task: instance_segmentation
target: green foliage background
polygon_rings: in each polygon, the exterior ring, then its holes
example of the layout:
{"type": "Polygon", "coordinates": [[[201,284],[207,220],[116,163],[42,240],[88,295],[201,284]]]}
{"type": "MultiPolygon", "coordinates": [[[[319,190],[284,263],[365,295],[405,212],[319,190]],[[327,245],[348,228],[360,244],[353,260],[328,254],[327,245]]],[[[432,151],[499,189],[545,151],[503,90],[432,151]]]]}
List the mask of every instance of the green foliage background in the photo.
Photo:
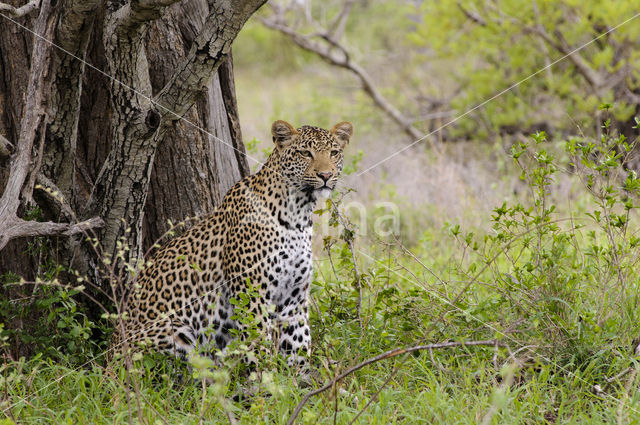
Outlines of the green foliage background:
{"type": "Polygon", "coordinates": [[[637,93],[639,81],[640,57],[638,53],[639,27],[631,22],[604,36],[600,36],[638,13],[637,5],[633,2],[567,1],[526,1],[513,0],[497,2],[477,1],[460,2],[457,7],[446,1],[426,2],[419,8],[422,21],[408,38],[418,46],[431,46],[437,59],[452,59],[464,57],[464,64],[454,69],[452,73],[463,91],[452,103],[461,110],[477,104],[546,67],[545,71],[483,107],[480,129],[469,120],[459,123],[463,134],[474,134],[480,138],[485,137],[501,126],[514,125],[525,127],[543,121],[552,123],[553,128],[575,133],[577,126],[588,132],[594,131],[593,116],[600,102],[616,103],[615,118],[620,121],[628,121],[637,110],[637,105],[620,98],[621,85],[637,93]],[[594,87],[569,58],[549,68],[551,63],[588,43],[588,46],[576,53],[594,73],[600,73],[606,78],[620,78],[622,82],[594,87]],[[472,22],[462,10],[482,18],[484,25],[472,22]],[[566,44],[568,52],[559,51],[555,46],[566,44]],[[539,35],[537,31],[547,33],[551,44],[539,35]]]}

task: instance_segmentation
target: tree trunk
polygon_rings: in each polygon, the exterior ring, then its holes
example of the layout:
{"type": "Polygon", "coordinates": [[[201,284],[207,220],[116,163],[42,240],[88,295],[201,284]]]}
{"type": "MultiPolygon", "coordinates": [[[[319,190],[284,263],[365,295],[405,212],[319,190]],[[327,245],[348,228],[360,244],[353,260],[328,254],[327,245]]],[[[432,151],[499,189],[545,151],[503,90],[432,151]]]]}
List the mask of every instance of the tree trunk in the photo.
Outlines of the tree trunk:
{"type": "MultiPolygon", "coordinates": [[[[29,170],[15,217],[23,224],[27,210],[38,207],[37,219],[52,222],[37,224],[31,234],[64,236],[13,239],[0,248],[0,276],[11,273],[0,280],[35,279],[46,256],[66,268],[71,267],[97,283],[103,279],[98,267],[101,261],[83,236],[67,236],[93,226],[104,255],[117,256],[119,239],[129,247],[117,267],[140,258],[169,228],[168,223],[211,212],[234,183],[249,172],[239,128],[230,45],[244,23],[265,0],[230,1],[174,0],[103,2],[96,0],[62,0],[57,3],[51,23],[57,48],[51,50],[51,62],[44,76],[51,80],[43,92],[45,116],[40,133],[44,144],[39,152],[39,140],[35,140],[29,170]],[[29,190],[28,182],[37,182],[50,190],[29,190]],[[92,218],[85,227],[74,222],[92,218]]],[[[38,11],[13,22],[0,17],[0,184],[0,198],[15,175],[9,172],[16,155],[26,101],[33,95],[26,87],[34,68],[31,58],[35,37],[19,25],[33,30],[38,11]]],[[[16,293],[3,286],[0,295],[10,299],[16,293]]],[[[0,228],[0,241],[8,229],[0,228]]],[[[19,0],[6,3],[20,6],[19,0]]],[[[0,199],[0,210],[7,209],[0,199]]]]}
{"type": "MultiPolygon", "coordinates": [[[[222,64],[208,89],[185,116],[187,121],[178,121],[168,129],[158,147],[145,209],[144,232],[144,247],[145,251],[169,229],[168,220],[174,223],[189,217],[210,213],[231,186],[249,172],[245,156],[236,156],[234,150],[216,140],[206,132],[230,143],[239,150],[244,150],[239,130],[233,132],[229,129],[238,118],[233,81],[232,60],[230,54],[227,61],[222,64]],[[229,100],[222,95],[224,89],[232,94],[229,100]]],[[[153,24],[147,39],[147,56],[149,61],[152,89],[155,94],[168,83],[168,78],[185,57],[202,25],[207,12],[206,2],[191,1],[153,24]]]]}
{"type": "MultiPolygon", "coordinates": [[[[110,259],[111,282],[127,280],[129,274],[124,271],[143,256],[143,211],[151,179],[151,169],[158,146],[168,132],[175,130],[179,137],[181,132],[176,123],[181,120],[189,125],[197,125],[187,114],[197,115],[197,111],[190,110],[210,88],[219,66],[225,62],[233,40],[248,17],[262,4],[262,0],[212,2],[210,6],[202,0],[193,0],[185,5],[181,4],[172,8],[194,7],[200,15],[192,15],[192,22],[183,21],[182,32],[187,40],[190,26],[195,35],[188,51],[167,79],[166,83],[157,94],[153,92],[147,49],[142,48],[150,22],[171,30],[171,22],[157,21],[160,11],[135,2],[107,10],[104,21],[103,38],[108,67],[113,77],[110,84],[111,109],[111,149],[94,184],[89,200],[82,214],[86,218],[97,214],[105,220],[105,225],[98,233],[104,256],[110,259]],[[206,16],[199,29],[198,18],[206,16]]],[[[96,264],[82,258],[79,267],[90,266],[81,270],[97,281],[96,264]]],[[[231,142],[216,138],[221,143],[233,147],[231,142]]],[[[166,33],[170,40],[180,40],[177,36],[166,33]]],[[[170,46],[180,51],[180,44],[176,42],[170,46]]],[[[172,0],[164,0],[163,4],[169,4],[172,0]]],[[[176,12],[164,16],[181,15],[176,12]]],[[[149,51],[156,47],[151,43],[149,51]]],[[[198,172],[200,180],[205,178],[198,172]]]]}
{"type": "MultiPolygon", "coordinates": [[[[17,140],[23,111],[23,107],[28,81],[23,77],[29,74],[31,53],[33,38],[30,34],[4,20],[0,26],[0,134],[10,141],[17,140]]],[[[10,272],[18,274],[29,280],[35,278],[35,271],[37,267],[37,258],[23,254],[27,249],[27,239],[14,239],[0,253],[0,275],[10,272]]],[[[9,176],[10,157],[6,156],[0,156],[0,188],[4,188],[9,176]]],[[[28,27],[33,27],[33,15],[20,20],[22,24],[28,27]]],[[[6,2],[15,6],[21,5],[19,0],[6,2]]]]}

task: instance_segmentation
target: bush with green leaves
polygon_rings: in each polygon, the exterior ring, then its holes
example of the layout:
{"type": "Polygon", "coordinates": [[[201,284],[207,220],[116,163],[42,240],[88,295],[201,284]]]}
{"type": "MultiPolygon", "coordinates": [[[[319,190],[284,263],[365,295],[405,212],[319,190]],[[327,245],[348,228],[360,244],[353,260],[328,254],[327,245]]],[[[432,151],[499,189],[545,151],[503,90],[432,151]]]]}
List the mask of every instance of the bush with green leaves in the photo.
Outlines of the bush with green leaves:
{"type": "MultiPolygon", "coordinates": [[[[25,255],[29,255],[40,260],[39,272],[34,281],[27,281],[12,273],[0,276],[0,285],[7,296],[0,299],[0,324],[4,324],[4,329],[0,329],[0,336],[7,341],[2,348],[10,357],[37,356],[59,360],[73,364],[83,364],[101,351],[100,341],[91,338],[98,327],[87,310],[93,306],[91,299],[85,303],[78,300],[84,290],[83,279],[69,274],[77,285],[64,284],[58,278],[67,271],[52,258],[49,244],[45,238],[36,238],[27,244],[25,255]]],[[[31,220],[41,220],[41,211],[35,208],[26,215],[31,220]]]]}
{"type": "Polygon", "coordinates": [[[638,210],[640,198],[640,183],[636,172],[625,167],[633,155],[637,140],[631,141],[613,131],[611,121],[606,119],[601,139],[573,138],[565,143],[564,152],[558,152],[542,132],[512,146],[511,155],[520,167],[529,197],[529,202],[505,203],[493,211],[491,232],[479,237],[472,233],[465,233],[456,225],[450,231],[465,251],[465,258],[454,269],[457,278],[480,287],[469,292],[463,307],[465,315],[491,325],[485,327],[493,330],[517,347],[534,346],[536,353],[555,362],[582,362],[596,354],[604,356],[628,355],[633,352],[633,342],[640,334],[638,322],[640,239],[638,233],[638,210]],[[554,198],[555,180],[561,172],[569,173],[578,179],[583,189],[574,201],[554,198]],[[558,208],[556,204],[569,201],[572,209],[558,208]]]}
{"type": "Polygon", "coordinates": [[[496,95],[501,95],[458,122],[452,134],[478,139],[483,139],[500,131],[515,132],[531,128],[559,130],[563,133],[575,133],[578,126],[587,135],[598,134],[598,114],[593,113],[601,101],[616,103],[615,117],[627,132],[630,127],[625,125],[638,111],[638,90],[640,86],[640,27],[635,20],[627,21],[639,13],[634,1],[604,2],[597,0],[580,1],[518,0],[497,1],[467,0],[458,3],[442,2],[423,2],[418,7],[419,23],[408,38],[418,46],[428,49],[425,54],[428,61],[450,69],[457,89],[452,91],[451,105],[461,113],[496,95]],[[502,91],[519,82],[518,86],[504,93],[502,91]]]}

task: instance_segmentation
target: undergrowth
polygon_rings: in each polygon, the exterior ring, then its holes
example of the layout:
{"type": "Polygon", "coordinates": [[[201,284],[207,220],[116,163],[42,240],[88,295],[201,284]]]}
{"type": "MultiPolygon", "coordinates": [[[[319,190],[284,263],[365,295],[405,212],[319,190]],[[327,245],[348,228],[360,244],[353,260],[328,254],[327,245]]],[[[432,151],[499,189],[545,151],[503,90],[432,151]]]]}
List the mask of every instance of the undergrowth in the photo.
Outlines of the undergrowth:
{"type": "MultiPolygon", "coordinates": [[[[520,169],[526,197],[497,206],[486,220],[488,229],[469,229],[451,222],[440,228],[426,227],[409,235],[400,233],[383,237],[362,235],[342,206],[340,193],[318,208],[333,230],[324,236],[317,258],[311,292],[312,359],[317,384],[309,390],[301,387],[282,359],[268,355],[269,347],[256,351],[263,360],[258,371],[243,371],[238,359],[256,349],[237,340],[216,368],[209,357],[193,357],[188,366],[162,356],[134,354],[120,369],[107,368],[88,332],[95,323],[87,323],[74,307],[75,288],[42,290],[31,308],[42,309],[42,329],[58,329],[45,348],[42,334],[34,335],[37,355],[13,360],[6,354],[0,373],[0,404],[6,423],[286,423],[306,393],[334,379],[334,385],[306,402],[294,423],[404,423],[640,423],[637,339],[640,334],[638,299],[640,237],[638,223],[640,180],[633,168],[637,140],[614,133],[607,119],[600,140],[570,139],[560,151],[542,132],[513,146],[510,155],[520,169]],[[450,341],[451,348],[417,350],[411,354],[389,356],[336,380],[339,375],[363,361],[392,349],[450,341]],[[575,199],[558,199],[555,185],[560,175],[583,187],[575,199]],[[471,347],[463,344],[482,340],[490,343],[471,347]],[[78,351],[92,354],[79,358],[78,351]]],[[[29,341],[10,327],[22,304],[8,299],[0,304],[4,325],[0,327],[3,349],[9,354],[12,340],[29,341]]],[[[241,298],[236,301],[237,313],[250,323],[241,298]]]]}

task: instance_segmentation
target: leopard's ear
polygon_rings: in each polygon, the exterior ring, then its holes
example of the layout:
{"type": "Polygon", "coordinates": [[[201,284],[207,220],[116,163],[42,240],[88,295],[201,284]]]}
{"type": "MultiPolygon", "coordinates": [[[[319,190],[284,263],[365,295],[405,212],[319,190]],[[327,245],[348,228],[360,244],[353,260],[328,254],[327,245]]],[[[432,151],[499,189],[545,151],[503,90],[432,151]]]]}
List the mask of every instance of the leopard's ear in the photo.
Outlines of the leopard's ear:
{"type": "Polygon", "coordinates": [[[337,124],[333,127],[330,131],[337,139],[343,149],[348,143],[350,138],[353,134],[353,125],[349,122],[344,121],[337,124]]]}
{"type": "Polygon", "coordinates": [[[297,131],[292,125],[285,121],[281,120],[276,120],[272,125],[271,130],[274,142],[280,149],[285,147],[291,144],[291,143],[299,133],[297,131]]]}

